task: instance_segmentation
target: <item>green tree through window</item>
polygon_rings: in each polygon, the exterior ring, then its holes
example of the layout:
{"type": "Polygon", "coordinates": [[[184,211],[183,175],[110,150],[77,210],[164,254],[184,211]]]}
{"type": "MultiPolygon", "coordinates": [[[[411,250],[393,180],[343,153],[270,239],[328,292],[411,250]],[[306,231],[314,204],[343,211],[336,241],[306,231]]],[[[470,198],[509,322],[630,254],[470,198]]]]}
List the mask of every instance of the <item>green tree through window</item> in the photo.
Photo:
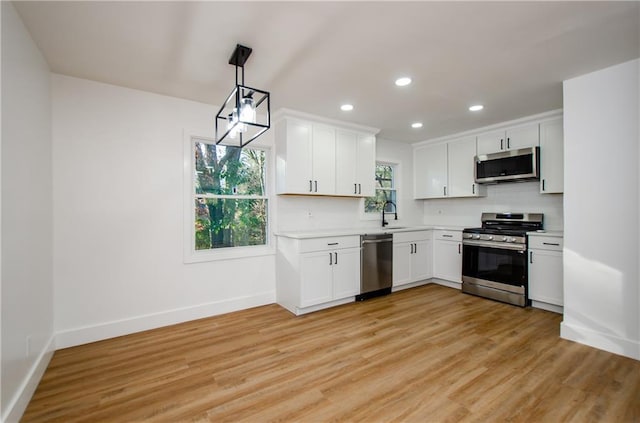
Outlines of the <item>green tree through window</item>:
{"type": "Polygon", "coordinates": [[[267,241],[267,203],[265,179],[266,152],[258,149],[221,146],[198,140],[194,145],[193,153],[194,165],[195,249],[201,250],[230,247],[265,245],[267,241]]]}
{"type": "Polygon", "coordinates": [[[375,175],[376,185],[375,197],[366,197],[364,203],[365,213],[380,213],[386,201],[391,201],[397,204],[396,199],[395,178],[394,176],[395,170],[393,165],[387,164],[377,163],[375,175]]]}

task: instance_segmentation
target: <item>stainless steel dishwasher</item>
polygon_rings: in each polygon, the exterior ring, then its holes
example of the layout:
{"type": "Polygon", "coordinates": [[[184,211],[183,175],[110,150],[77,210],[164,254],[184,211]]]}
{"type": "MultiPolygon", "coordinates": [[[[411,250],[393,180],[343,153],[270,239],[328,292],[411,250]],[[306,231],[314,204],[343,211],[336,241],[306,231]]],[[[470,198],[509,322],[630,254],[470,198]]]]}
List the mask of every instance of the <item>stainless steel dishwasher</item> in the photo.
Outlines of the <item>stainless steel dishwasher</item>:
{"type": "Polygon", "coordinates": [[[356,296],[356,300],[359,301],[378,296],[390,294],[392,285],[392,267],[393,259],[392,234],[374,234],[372,235],[361,235],[361,273],[360,294],[356,296]]]}

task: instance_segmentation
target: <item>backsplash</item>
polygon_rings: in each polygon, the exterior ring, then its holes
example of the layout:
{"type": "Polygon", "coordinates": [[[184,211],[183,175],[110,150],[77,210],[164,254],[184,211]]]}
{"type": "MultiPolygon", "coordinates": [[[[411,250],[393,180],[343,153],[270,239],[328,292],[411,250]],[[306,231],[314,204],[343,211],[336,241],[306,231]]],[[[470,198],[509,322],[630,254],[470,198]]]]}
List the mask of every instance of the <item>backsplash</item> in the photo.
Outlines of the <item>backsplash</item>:
{"type": "Polygon", "coordinates": [[[539,181],[519,183],[507,183],[487,186],[487,196],[480,198],[464,198],[436,199],[424,201],[424,225],[451,225],[465,227],[473,227],[480,226],[481,212],[536,212],[544,214],[544,227],[548,230],[563,230],[563,194],[539,194],[539,181]]]}

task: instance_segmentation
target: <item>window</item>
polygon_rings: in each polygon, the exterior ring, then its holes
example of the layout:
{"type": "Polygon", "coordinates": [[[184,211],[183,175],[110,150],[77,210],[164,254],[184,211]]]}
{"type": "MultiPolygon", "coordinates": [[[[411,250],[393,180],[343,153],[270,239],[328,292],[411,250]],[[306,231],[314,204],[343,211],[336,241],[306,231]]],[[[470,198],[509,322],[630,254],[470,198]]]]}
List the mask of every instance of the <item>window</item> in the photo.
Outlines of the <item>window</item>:
{"type": "Polygon", "coordinates": [[[395,171],[395,166],[391,164],[381,163],[376,163],[375,179],[376,181],[376,189],[374,197],[366,197],[364,203],[365,213],[380,213],[386,201],[391,201],[396,204],[395,171]]]}
{"type": "Polygon", "coordinates": [[[191,164],[193,183],[190,189],[193,210],[191,222],[192,233],[190,251],[198,251],[264,245],[268,243],[267,225],[268,219],[268,199],[266,193],[266,152],[261,149],[217,146],[210,140],[194,139],[191,144],[191,164]]]}

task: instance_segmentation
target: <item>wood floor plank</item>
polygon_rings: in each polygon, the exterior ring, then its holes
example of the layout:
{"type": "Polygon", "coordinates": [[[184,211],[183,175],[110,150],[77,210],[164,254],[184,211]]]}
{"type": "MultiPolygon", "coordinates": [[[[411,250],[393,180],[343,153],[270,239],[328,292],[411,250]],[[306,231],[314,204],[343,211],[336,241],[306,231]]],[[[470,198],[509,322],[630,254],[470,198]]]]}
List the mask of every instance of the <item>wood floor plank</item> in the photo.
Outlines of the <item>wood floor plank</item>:
{"type": "Polygon", "coordinates": [[[561,315],[530,308],[524,309],[467,295],[443,286],[427,285],[386,296],[296,317],[275,304],[56,351],[24,415],[23,422],[179,422],[184,421],[247,422],[288,421],[311,422],[339,421],[456,422],[640,422],[640,362],[558,338],[561,315]]]}

